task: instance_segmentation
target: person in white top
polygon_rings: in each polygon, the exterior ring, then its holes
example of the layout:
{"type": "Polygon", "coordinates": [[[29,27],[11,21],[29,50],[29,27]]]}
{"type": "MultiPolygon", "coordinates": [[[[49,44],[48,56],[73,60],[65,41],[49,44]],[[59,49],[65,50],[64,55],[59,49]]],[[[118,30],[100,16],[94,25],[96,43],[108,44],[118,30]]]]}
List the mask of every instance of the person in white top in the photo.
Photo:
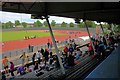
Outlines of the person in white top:
{"type": "Polygon", "coordinates": [[[41,62],[40,58],[41,60],[41,54],[39,50],[36,54],[37,60],[38,58],[38,62],[40,65],[40,60],[41,62]]]}

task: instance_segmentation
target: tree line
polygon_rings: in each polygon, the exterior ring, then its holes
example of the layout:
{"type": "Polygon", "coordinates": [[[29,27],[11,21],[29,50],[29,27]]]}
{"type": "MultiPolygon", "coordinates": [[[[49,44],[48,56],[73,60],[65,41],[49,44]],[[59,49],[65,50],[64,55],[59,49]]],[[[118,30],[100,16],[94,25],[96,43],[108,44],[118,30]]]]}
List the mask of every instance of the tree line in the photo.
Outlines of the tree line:
{"type": "MultiPolygon", "coordinates": [[[[19,23],[21,22],[19,20],[15,20],[15,22],[13,23],[10,21],[9,21],[5,23],[0,22],[1,25],[0,26],[2,29],[16,28],[17,26],[24,27],[22,28],[30,27],[29,24],[30,23],[23,22],[19,23]]],[[[76,24],[72,22],[69,23],[69,24],[63,21],[61,24],[58,24],[54,21],[56,20],[52,20],[50,24],[51,24],[51,27],[72,27],[85,28],[85,26],[84,22],[79,22],[81,23],[76,24]]],[[[32,22],[32,27],[48,27],[47,21],[44,21],[43,23],[38,20],[36,21],[33,23],[32,22]]],[[[99,25],[94,23],[96,22],[87,20],[86,22],[88,27],[91,28],[95,28],[97,26],[101,26],[99,25]]],[[[118,32],[120,31],[120,25],[114,25],[117,27],[114,27],[114,29],[117,33],[118,32]]],[[[104,23],[106,24],[103,24],[103,27],[107,29],[111,29],[111,28],[108,23],[104,23]]]]}

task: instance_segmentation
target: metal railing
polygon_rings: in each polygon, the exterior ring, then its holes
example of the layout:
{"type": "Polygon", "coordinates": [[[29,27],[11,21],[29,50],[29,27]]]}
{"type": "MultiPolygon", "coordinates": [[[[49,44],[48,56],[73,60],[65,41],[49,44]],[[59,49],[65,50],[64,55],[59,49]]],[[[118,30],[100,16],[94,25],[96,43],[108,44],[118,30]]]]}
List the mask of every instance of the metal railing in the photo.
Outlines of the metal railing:
{"type": "MultiPolygon", "coordinates": [[[[25,48],[17,49],[5,52],[2,52],[2,58],[4,58],[4,56],[7,56],[10,62],[11,60],[13,62],[15,66],[22,64],[22,59],[20,59],[20,57],[23,53],[23,52],[27,53],[25,54],[28,55],[31,62],[32,61],[32,57],[33,53],[34,53],[41,49],[42,47],[43,49],[47,48],[47,44],[43,44],[45,45],[38,45],[33,47],[33,52],[29,52],[28,46],[27,48],[25,48]]],[[[84,44],[88,42],[89,41],[83,41],[82,39],[78,38],[75,39],[77,44],[82,45],[83,45],[83,42],[84,44]]],[[[59,48],[63,48],[66,44],[66,42],[64,41],[58,41],[60,42],[56,43],[58,47],[59,48]]],[[[54,46],[52,44],[52,48],[54,51],[54,46]]],[[[2,69],[0,69],[1,70],[3,70],[3,66],[2,64],[2,69]]],[[[56,52],[52,52],[54,53],[56,52]]],[[[1,59],[1,61],[2,61],[2,60],[1,59]]]]}

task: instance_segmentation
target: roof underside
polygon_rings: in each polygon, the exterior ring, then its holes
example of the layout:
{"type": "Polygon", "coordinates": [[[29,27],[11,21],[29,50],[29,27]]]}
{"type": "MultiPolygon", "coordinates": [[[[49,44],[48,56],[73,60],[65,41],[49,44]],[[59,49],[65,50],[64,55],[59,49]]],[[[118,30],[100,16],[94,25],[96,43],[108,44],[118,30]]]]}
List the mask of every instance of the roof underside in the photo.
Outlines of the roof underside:
{"type": "Polygon", "coordinates": [[[2,11],[14,12],[19,13],[36,14],[43,16],[45,15],[56,16],[64,17],[75,18],[89,20],[101,22],[106,22],[111,23],[120,24],[120,3],[118,2],[3,2],[2,5],[2,11]]]}

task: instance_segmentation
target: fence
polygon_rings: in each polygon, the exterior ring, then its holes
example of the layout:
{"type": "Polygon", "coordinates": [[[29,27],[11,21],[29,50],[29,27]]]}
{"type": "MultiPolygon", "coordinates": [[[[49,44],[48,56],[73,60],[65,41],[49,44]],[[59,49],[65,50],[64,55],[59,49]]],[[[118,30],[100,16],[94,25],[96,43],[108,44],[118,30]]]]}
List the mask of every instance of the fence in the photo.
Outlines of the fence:
{"type": "MultiPolygon", "coordinates": [[[[29,49],[27,48],[23,48],[10,51],[4,52],[2,54],[2,58],[5,56],[7,56],[10,62],[11,60],[15,65],[19,65],[22,64],[22,60],[20,59],[20,55],[22,55],[24,51],[29,57],[31,61],[31,58],[34,52],[36,52],[42,48],[45,48],[43,49],[47,48],[47,44],[43,44],[45,45],[38,45],[33,47],[33,52],[29,52],[29,49]]],[[[75,41],[77,44],[82,45],[84,43],[88,42],[87,40],[86,42],[79,38],[76,38],[75,41]]],[[[58,48],[64,47],[66,44],[66,42],[64,41],[59,41],[61,42],[57,43],[58,48]]],[[[2,69],[0,70],[3,70],[3,66],[2,64],[2,69]]],[[[52,45],[53,46],[52,49],[54,49],[54,46],[52,45]]]]}

